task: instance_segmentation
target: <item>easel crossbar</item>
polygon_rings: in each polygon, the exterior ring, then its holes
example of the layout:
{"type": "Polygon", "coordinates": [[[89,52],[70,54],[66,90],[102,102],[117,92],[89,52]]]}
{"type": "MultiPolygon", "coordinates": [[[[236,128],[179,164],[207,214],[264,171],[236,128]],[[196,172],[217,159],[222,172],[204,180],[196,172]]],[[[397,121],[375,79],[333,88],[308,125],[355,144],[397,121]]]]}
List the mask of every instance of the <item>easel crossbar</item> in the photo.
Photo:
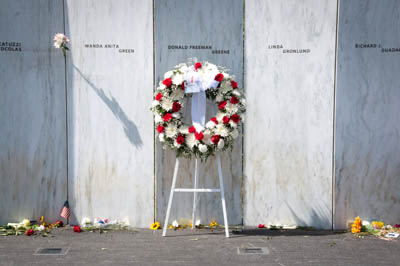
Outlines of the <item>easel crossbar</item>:
{"type": "Polygon", "coordinates": [[[214,189],[200,188],[196,189],[186,188],[177,188],[173,190],[176,192],[221,192],[221,189],[214,189]]]}

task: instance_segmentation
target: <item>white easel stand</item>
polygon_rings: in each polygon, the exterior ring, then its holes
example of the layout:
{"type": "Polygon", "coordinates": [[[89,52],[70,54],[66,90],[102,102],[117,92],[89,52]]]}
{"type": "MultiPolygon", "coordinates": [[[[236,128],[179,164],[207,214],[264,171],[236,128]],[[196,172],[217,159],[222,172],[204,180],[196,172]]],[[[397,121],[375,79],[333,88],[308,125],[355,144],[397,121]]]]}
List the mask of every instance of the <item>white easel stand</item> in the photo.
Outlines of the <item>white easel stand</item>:
{"type": "Polygon", "coordinates": [[[169,199],[166,217],[164,225],[163,230],[162,236],[166,236],[166,232],[168,224],[170,213],[174,192],[194,192],[193,202],[192,225],[192,229],[194,229],[196,220],[196,192],[221,192],[221,198],[224,220],[225,232],[227,239],[229,236],[229,232],[225,200],[224,191],[222,170],[221,166],[221,162],[219,152],[216,155],[217,160],[220,188],[218,189],[197,188],[198,178],[199,159],[197,157],[195,161],[194,184],[194,189],[186,188],[175,188],[176,184],[177,175],[179,166],[179,158],[176,158],[176,160],[173,178],[169,199]]]}

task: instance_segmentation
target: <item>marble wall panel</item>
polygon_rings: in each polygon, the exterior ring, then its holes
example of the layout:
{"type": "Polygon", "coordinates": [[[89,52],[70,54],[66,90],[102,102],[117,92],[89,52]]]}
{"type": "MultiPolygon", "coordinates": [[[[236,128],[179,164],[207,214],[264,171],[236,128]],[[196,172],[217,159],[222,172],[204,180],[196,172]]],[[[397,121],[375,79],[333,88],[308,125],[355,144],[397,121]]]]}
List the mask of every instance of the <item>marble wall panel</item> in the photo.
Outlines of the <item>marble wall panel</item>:
{"type": "Polygon", "coordinates": [[[387,223],[398,223],[400,219],[400,127],[399,108],[400,92],[398,73],[400,69],[400,30],[398,26],[400,22],[399,12],[400,8],[400,2],[394,0],[382,1],[340,0],[338,48],[336,104],[335,191],[335,205],[334,226],[339,229],[346,227],[346,223],[358,215],[363,219],[369,220],[378,219],[383,220],[387,223]]]}
{"type": "MultiPolygon", "coordinates": [[[[235,75],[240,87],[242,86],[243,64],[243,1],[239,0],[233,1],[229,0],[219,1],[215,0],[195,1],[174,0],[170,1],[155,0],[154,4],[155,28],[155,85],[163,78],[163,74],[179,63],[186,62],[188,58],[196,57],[200,61],[207,61],[229,68],[231,74],[235,75]],[[197,45],[211,46],[211,49],[197,49],[197,45]],[[179,49],[174,46],[187,46],[187,49],[179,49]],[[221,50],[226,50],[221,54],[216,54],[221,50]]],[[[232,153],[227,152],[221,156],[227,205],[228,220],[230,224],[242,224],[241,202],[242,174],[242,144],[239,138],[233,149],[232,153]]],[[[175,163],[175,153],[169,150],[163,150],[157,139],[156,150],[156,219],[164,222],[175,163]]],[[[208,223],[215,218],[219,223],[223,223],[220,194],[201,193],[198,202],[198,216],[203,223],[208,223]]],[[[176,193],[171,214],[170,222],[175,219],[191,219],[193,193],[176,193]]],[[[201,166],[199,187],[206,187],[210,188],[219,186],[216,159],[212,156],[206,163],[201,166]]],[[[177,181],[177,187],[193,187],[194,161],[182,159],[177,181]]],[[[206,107],[210,110],[211,104],[206,107]]]]}
{"type": "Polygon", "coordinates": [[[67,79],[70,92],[69,97],[71,104],[70,113],[70,165],[69,194],[73,211],[72,221],[81,221],[82,218],[107,217],[111,219],[129,219],[132,226],[147,227],[154,221],[154,179],[153,120],[149,108],[152,101],[153,71],[153,40],[152,1],[130,0],[116,1],[98,0],[66,1],[66,32],[71,38],[71,48],[67,63],[67,79]]]}
{"type": "Polygon", "coordinates": [[[0,225],[9,222],[18,222],[25,218],[36,220],[42,215],[51,220],[57,219],[62,205],[67,196],[65,114],[64,60],[61,51],[52,48],[52,39],[55,33],[63,31],[62,6],[62,1],[44,0],[37,1],[21,0],[3,0],[0,4],[0,211],[0,225]],[[16,46],[8,43],[18,43],[16,46]]]}
{"type": "Polygon", "coordinates": [[[245,127],[244,225],[253,225],[268,223],[293,224],[328,229],[332,227],[332,171],[335,47],[337,2],[328,0],[287,0],[275,1],[247,0],[245,10],[245,85],[248,104],[245,127]]]}

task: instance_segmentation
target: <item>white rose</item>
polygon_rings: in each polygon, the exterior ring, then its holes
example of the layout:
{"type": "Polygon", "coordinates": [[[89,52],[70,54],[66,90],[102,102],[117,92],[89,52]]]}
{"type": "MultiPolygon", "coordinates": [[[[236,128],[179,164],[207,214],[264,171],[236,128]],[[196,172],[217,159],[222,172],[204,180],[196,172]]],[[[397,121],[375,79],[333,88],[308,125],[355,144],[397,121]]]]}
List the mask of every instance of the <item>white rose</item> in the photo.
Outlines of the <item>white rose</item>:
{"type": "Polygon", "coordinates": [[[207,152],[207,146],[202,144],[199,144],[199,147],[198,145],[200,152],[204,153],[207,152]]]}
{"type": "Polygon", "coordinates": [[[163,122],[163,120],[161,116],[157,114],[156,116],[155,114],[155,123],[159,123],[163,122]]]}
{"type": "Polygon", "coordinates": [[[174,75],[172,79],[172,83],[176,85],[181,85],[184,80],[184,76],[181,74],[177,74],[175,75],[174,75]]]}
{"type": "Polygon", "coordinates": [[[164,79],[170,78],[173,74],[173,71],[169,71],[164,74],[164,79]]]}
{"type": "Polygon", "coordinates": [[[161,81],[159,84],[158,90],[162,91],[166,89],[166,87],[161,81]]]}
{"type": "Polygon", "coordinates": [[[239,133],[237,129],[234,129],[232,133],[232,138],[235,139],[239,136],[239,133]]]}
{"type": "Polygon", "coordinates": [[[160,133],[159,136],[159,138],[160,142],[164,142],[165,140],[165,134],[164,133],[160,133]]]}
{"type": "Polygon", "coordinates": [[[179,226],[179,223],[175,220],[172,222],[172,226],[176,228],[180,227],[179,226]]]}
{"type": "Polygon", "coordinates": [[[37,229],[39,230],[37,231],[41,231],[45,230],[45,227],[42,225],[40,225],[37,229]]]}
{"type": "Polygon", "coordinates": [[[206,128],[207,128],[211,129],[215,127],[216,124],[212,121],[208,121],[206,124],[206,128]]]}
{"type": "Polygon", "coordinates": [[[159,105],[161,103],[159,101],[155,100],[152,102],[152,106],[153,108],[159,105]]]}
{"type": "Polygon", "coordinates": [[[220,139],[218,143],[217,147],[220,151],[224,146],[224,144],[225,144],[223,139],[220,139]]]}

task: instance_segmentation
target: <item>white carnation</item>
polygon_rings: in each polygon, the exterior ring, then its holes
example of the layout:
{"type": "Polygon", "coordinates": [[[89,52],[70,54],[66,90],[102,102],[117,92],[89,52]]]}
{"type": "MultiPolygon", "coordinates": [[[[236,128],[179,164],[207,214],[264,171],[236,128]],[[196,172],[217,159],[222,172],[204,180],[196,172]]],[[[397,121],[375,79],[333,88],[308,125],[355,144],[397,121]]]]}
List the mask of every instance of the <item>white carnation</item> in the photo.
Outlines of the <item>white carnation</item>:
{"type": "Polygon", "coordinates": [[[212,121],[208,121],[206,124],[206,128],[207,128],[211,129],[215,127],[217,125],[212,121]]]}
{"type": "Polygon", "coordinates": [[[173,76],[172,79],[172,83],[176,85],[181,85],[184,80],[184,76],[181,74],[177,74],[173,76]]]}
{"type": "Polygon", "coordinates": [[[207,145],[199,144],[198,149],[199,147],[200,152],[204,153],[207,152],[207,145]]]}
{"type": "Polygon", "coordinates": [[[168,98],[164,98],[161,104],[163,109],[166,109],[164,110],[168,111],[172,110],[173,102],[172,100],[168,98]]]}
{"type": "Polygon", "coordinates": [[[161,81],[158,88],[158,90],[160,90],[161,91],[165,89],[166,87],[161,81]]]}
{"type": "Polygon", "coordinates": [[[160,133],[159,136],[159,138],[160,142],[164,142],[165,140],[165,134],[164,133],[160,133]]]}
{"type": "Polygon", "coordinates": [[[225,143],[223,139],[220,139],[217,146],[218,150],[220,150],[224,147],[225,143]]]}
{"type": "Polygon", "coordinates": [[[153,108],[159,105],[161,103],[159,101],[155,100],[152,102],[152,106],[153,108]]]}
{"type": "Polygon", "coordinates": [[[159,123],[163,122],[163,120],[161,116],[157,114],[156,116],[155,114],[155,123],[159,123]]]}
{"type": "Polygon", "coordinates": [[[197,141],[194,134],[190,134],[185,138],[185,142],[188,146],[188,147],[192,149],[194,146],[198,144],[198,139],[197,141]]]}
{"type": "Polygon", "coordinates": [[[228,129],[222,124],[221,123],[217,125],[215,129],[215,134],[220,135],[224,137],[228,136],[229,132],[228,134],[228,129]]]}
{"type": "Polygon", "coordinates": [[[241,95],[240,92],[236,89],[232,91],[232,95],[233,94],[238,97],[242,96],[241,95]]]}
{"type": "Polygon", "coordinates": [[[177,127],[171,124],[169,124],[165,129],[165,133],[167,137],[171,138],[175,136],[176,134],[177,136],[178,130],[177,132],[177,127]]]}
{"type": "Polygon", "coordinates": [[[164,74],[164,79],[170,78],[173,74],[173,71],[169,71],[164,74]]]}

